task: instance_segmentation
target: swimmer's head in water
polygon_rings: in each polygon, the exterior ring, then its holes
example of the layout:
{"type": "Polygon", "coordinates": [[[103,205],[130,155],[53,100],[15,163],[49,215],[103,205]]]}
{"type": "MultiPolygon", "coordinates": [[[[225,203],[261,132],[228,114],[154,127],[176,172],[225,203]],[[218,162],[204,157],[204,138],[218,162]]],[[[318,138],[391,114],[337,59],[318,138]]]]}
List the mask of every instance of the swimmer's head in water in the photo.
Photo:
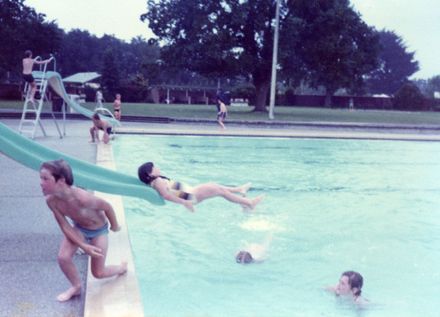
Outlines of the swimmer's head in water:
{"type": "Polygon", "coordinates": [[[253,258],[251,254],[249,252],[245,251],[241,251],[237,253],[236,258],[236,262],[239,263],[244,264],[248,264],[253,262],[253,258]]]}
{"type": "Polygon", "coordinates": [[[357,272],[353,271],[347,271],[342,273],[339,283],[338,282],[336,293],[339,295],[345,295],[349,293],[351,293],[356,297],[361,295],[363,284],[363,278],[361,274],[357,272]]]}
{"type": "Polygon", "coordinates": [[[152,172],[154,165],[152,162],[147,162],[143,164],[138,168],[138,176],[141,181],[148,185],[156,178],[150,175],[152,172]]]}

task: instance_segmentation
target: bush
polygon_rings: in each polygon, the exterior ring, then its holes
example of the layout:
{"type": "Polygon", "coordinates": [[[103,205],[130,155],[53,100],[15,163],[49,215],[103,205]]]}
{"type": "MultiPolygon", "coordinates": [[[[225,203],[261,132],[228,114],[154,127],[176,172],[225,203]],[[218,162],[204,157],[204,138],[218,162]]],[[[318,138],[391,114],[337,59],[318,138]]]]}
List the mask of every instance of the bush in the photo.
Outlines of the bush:
{"type": "Polygon", "coordinates": [[[416,85],[412,83],[406,83],[399,89],[395,95],[394,99],[393,104],[394,109],[403,110],[427,110],[427,104],[424,96],[416,85]]]}
{"type": "Polygon", "coordinates": [[[9,100],[20,100],[22,96],[21,86],[17,84],[1,84],[0,87],[0,99],[9,100]]]}
{"type": "Polygon", "coordinates": [[[295,93],[293,89],[291,88],[290,88],[286,90],[285,95],[285,101],[286,105],[294,105],[295,101],[295,93]]]}
{"type": "Polygon", "coordinates": [[[255,92],[255,87],[251,84],[243,83],[245,84],[238,85],[232,88],[231,90],[232,98],[241,98],[248,99],[248,100],[254,96],[256,91],[255,92]]]}

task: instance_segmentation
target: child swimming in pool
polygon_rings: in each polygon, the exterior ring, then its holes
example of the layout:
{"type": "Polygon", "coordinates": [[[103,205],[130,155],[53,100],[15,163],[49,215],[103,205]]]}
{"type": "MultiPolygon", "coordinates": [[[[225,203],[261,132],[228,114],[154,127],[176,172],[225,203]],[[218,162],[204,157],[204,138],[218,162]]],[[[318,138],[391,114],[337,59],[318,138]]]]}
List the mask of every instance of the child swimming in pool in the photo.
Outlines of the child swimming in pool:
{"type": "Polygon", "coordinates": [[[338,283],[334,286],[330,286],[325,289],[333,293],[337,296],[343,296],[347,298],[353,299],[356,304],[365,304],[369,301],[361,296],[363,284],[363,278],[361,274],[357,272],[353,271],[347,271],[342,273],[338,283]]]}
{"type": "Polygon", "coordinates": [[[267,251],[269,247],[272,240],[272,234],[269,234],[265,239],[264,243],[255,243],[247,244],[244,249],[238,252],[235,257],[237,263],[242,264],[246,264],[263,262],[267,257],[267,251]]]}
{"type": "Polygon", "coordinates": [[[189,210],[194,212],[194,204],[200,203],[204,200],[215,197],[222,197],[225,199],[234,203],[242,205],[245,210],[249,210],[254,209],[257,204],[263,199],[263,194],[252,199],[244,197],[250,186],[250,183],[237,187],[230,187],[224,186],[214,183],[207,183],[192,187],[186,185],[169,179],[169,178],[162,176],[158,167],[154,166],[153,162],[146,162],[138,168],[138,176],[141,181],[155,189],[166,200],[184,205],[189,210]],[[240,196],[235,194],[240,194],[240,196]]]}
{"type": "Polygon", "coordinates": [[[43,162],[40,168],[40,184],[48,206],[52,211],[54,216],[64,235],[58,254],[58,264],[72,286],[64,292],[57,296],[57,301],[64,302],[81,293],[81,280],[72,258],[79,247],[91,256],[91,273],[98,279],[121,275],[127,272],[127,263],[123,262],[119,265],[105,265],[108,246],[108,228],[116,233],[121,229],[116,218],[115,212],[109,203],[80,188],[73,186],[73,175],[70,166],[63,160],[43,162]],[[72,219],[73,225],[69,224],[68,218],[72,219]]]}

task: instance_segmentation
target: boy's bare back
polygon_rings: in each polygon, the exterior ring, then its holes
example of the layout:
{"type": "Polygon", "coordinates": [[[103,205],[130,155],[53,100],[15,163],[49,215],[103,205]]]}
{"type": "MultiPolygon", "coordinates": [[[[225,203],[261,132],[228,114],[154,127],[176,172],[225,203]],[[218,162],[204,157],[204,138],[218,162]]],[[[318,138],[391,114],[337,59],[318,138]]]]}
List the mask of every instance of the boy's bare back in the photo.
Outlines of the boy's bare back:
{"type": "Polygon", "coordinates": [[[23,61],[23,74],[31,74],[33,69],[34,59],[30,58],[24,58],[23,61]]]}

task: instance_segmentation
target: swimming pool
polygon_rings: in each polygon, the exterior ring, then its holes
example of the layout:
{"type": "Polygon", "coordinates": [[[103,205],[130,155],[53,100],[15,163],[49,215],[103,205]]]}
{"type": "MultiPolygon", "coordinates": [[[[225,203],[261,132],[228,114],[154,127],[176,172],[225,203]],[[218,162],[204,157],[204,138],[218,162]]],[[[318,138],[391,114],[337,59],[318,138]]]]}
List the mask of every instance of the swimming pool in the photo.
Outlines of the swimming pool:
{"type": "Polygon", "coordinates": [[[136,176],[137,166],[146,161],[154,161],[166,176],[192,184],[214,181],[228,185],[237,185],[251,181],[254,186],[248,196],[266,193],[266,198],[253,213],[243,213],[240,207],[218,198],[196,205],[196,213],[190,213],[182,206],[170,203],[161,207],[153,206],[142,200],[124,197],[124,205],[146,316],[417,316],[440,316],[437,300],[440,289],[440,143],[426,142],[253,138],[226,138],[199,136],[119,136],[113,145],[117,169],[136,176]],[[363,295],[372,302],[367,309],[360,309],[322,290],[323,286],[335,284],[344,270],[357,270],[364,276],[363,295]],[[273,236],[267,260],[263,263],[244,266],[235,263],[234,254],[245,244],[262,242],[270,231],[273,236]]]}

